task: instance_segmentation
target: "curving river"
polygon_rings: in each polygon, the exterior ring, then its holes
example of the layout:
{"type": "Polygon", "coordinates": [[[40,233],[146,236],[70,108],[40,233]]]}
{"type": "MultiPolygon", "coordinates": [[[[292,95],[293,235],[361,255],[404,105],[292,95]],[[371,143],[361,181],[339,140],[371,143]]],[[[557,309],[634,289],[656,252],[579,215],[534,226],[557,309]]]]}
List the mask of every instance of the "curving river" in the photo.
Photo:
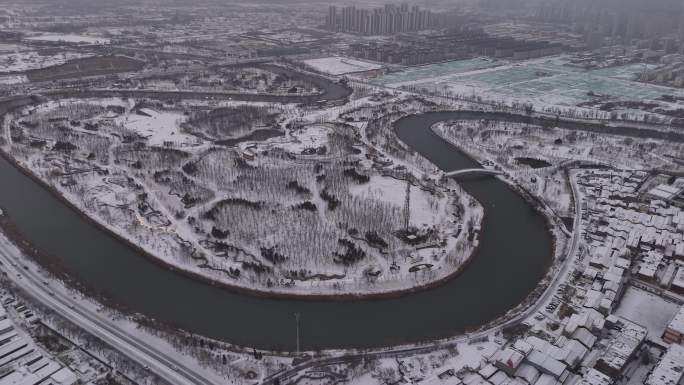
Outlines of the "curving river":
{"type": "MultiPolygon", "coordinates": [[[[496,178],[471,179],[463,182],[464,188],[484,206],[486,214],[478,254],[459,276],[436,288],[399,298],[342,302],[267,299],[238,294],[200,282],[160,267],[107,233],[96,228],[36,182],[23,174],[4,159],[0,157],[0,206],[6,210],[19,231],[40,250],[48,251],[72,276],[132,310],[206,336],[249,347],[292,351],[295,347],[295,313],[301,313],[301,344],[303,349],[365,347],[414,342],[453,335],[493,320],[518,304],[531,292],[543,277],[551,260],[552,239],[543,219],[524,199],[496,178]]],[[[456,117],[453,113],[430,113],[407,117],[396,123],[396,130],[402,140],[446,171],[479,166],[429,130],[432,123],[456,117]]]]}

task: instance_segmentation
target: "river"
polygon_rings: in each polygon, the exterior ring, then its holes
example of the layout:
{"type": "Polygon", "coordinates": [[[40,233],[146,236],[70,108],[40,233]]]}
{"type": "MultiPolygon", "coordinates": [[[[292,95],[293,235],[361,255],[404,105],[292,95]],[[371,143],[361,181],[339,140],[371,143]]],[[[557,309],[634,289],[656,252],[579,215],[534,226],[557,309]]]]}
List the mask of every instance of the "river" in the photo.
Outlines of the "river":
{"type": "MultiPolygon", "coordinates": [[[[249,347],[293,351],[296,343],[294,313],[301,313],[301,349],[367,347],[414,342],[450,336],[493,320],[518,304],[529,295],[543,277],[551,261],[552,239],[544,220],[523,198],[498,179],[489,177],[464,181],[462,186],[486,208],[479,252],[459,276],[436,288],[394,299],[347,301],[310,301],[260,298],[236,293],[194,280],[159,266],[105,232],[93,226],[36,182],[23,174],[4,159],[0,158],[0,207],[4,208],[20,232],[35,246],[57,259],[70,275],[132,310],[206,336],[249,347]]],[[[477,167],[475,163],[429,130],[431,123],[450,118],[449,113],[432,113],[404,118],[396,124],[398,136],[445,171],[477,167]]]]}

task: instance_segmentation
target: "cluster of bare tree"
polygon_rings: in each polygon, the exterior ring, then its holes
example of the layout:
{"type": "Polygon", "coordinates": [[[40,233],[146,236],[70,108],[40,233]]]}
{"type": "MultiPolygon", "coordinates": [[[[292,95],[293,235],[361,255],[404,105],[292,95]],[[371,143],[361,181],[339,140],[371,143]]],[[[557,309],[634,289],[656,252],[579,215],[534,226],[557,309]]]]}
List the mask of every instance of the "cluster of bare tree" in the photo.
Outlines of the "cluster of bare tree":
{"type": "Polygon", "coordinates": [[[258,127],[263,126],[275,126],[277,117],[281,111],[271,107],[265,107],[245,105],[221,108],[208,111],[199,110],[193,112],[188,122],[183,125],[187,131],[198,136],[214,140],[218,140],[238,137],[246,135],[258,127]]]}

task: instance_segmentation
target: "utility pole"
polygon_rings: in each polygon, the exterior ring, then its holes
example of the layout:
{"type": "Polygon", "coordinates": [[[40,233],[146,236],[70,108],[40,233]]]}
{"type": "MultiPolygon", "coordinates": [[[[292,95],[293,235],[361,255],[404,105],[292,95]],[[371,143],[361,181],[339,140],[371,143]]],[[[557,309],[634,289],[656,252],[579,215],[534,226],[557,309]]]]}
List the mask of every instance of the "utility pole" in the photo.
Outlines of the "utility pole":
{"type": "Polygon", "coordinates": [[[296,313],[294,314],[296,321],[296,351],[297,355],[299,355],[300,349],[300,338],[299,327],[300,313],[296,313]]]}

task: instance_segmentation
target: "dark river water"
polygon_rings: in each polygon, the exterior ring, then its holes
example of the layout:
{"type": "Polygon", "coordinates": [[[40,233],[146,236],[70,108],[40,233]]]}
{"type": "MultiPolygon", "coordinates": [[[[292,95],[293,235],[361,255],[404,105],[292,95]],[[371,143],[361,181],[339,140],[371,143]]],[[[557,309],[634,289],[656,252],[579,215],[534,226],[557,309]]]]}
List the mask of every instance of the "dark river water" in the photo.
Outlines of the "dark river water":
{"type": "MultiPolygon", "coordinates": [[[[484,324],[519,304],[536,286],[543,276],[551,260],[552,240],[541,215],[537,213],[516,193],[499,180],[489,177],[464,181],[463,185],[485,208],[486,214],[479,252],[461,275],[439,287],[400,298],[343,302],[268,299],[239,294],[191,279],[160,267],[121,242],[91,225],[41,186],[21,173],[5,160],[0,158],[0,206],[6,210],[20,232],[38,248],[57,258],[71,275],[132,310],[206,336],[249,347],[286,350],[295,350],[295,313],[301,313],[301,349],[361,347],[375,347],[389,344],[413,342],[453,335],[484,324]]],[[[432,113],[404,118],[397,123],[397,131],[401,139],[446,171],[478,166],[428,129],[432,123],[453,117],[448,113],[432,113]]]]}

